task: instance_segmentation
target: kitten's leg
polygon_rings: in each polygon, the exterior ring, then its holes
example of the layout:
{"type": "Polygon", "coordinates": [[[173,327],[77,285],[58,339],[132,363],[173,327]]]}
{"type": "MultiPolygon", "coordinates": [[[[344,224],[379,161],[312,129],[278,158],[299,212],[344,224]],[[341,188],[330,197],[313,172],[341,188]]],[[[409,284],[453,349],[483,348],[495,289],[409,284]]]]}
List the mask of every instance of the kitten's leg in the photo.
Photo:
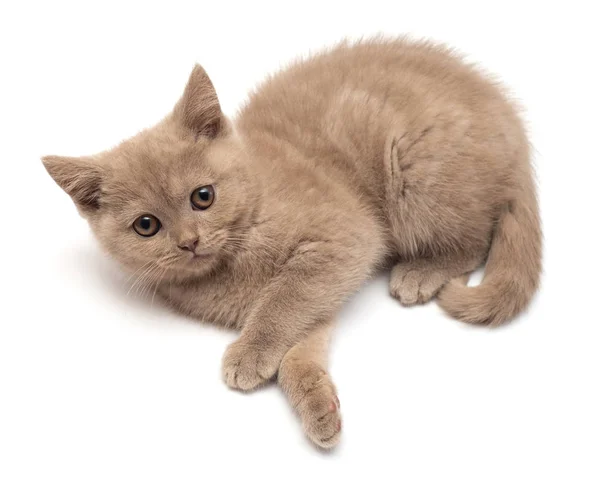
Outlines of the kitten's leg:
{"type": "Polygon", "coordinates": [[[398,299],[404,305],[422,304],[430,300],[450,280],[471,272],[481,265],[485,258],[485,252],[475,255],[456,256],[452,258],[445,257],[437,258],[420,258],[398,263],[392,270],[389,286],[391,295],[398,299]]]}
{"type": "Polygon", "coordinates": [[[278,375],[278,382],[291,404],[300,416],[306,435],[317,445],[324,448],[331,448],[339,442],[341,427],[340,404],[336,393],[336,389],[327,371],[327,349],[333,322],[318,327],[305,338],[287,352],[282,361],[278,375]]]}
{"type": "Polygon", "coordinates": [[[306,337],[315,327],[326,322],[335,315],[344,300],[353,293],[369,277],[382,251],[379,243],[365,239],[359,245],[327,241],[313,241],[302,243],[288,260],[280,272],[263,291],[259,300],[246,319],[239,339],[227,348],[223,361],[223,374],[225,382],[231,387],[246,390],[252,389],[273,377],[277,371],[284,356],[290,348],[306,337]]]}

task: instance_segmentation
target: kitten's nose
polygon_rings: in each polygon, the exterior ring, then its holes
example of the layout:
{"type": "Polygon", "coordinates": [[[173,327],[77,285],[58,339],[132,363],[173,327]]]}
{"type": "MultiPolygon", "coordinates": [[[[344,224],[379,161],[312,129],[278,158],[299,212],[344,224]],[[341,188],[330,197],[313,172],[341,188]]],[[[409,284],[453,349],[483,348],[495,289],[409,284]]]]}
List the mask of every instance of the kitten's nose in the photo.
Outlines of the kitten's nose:
{"type": "Polygon", "coordinates": [[[178,246],[180,249],[185,250],[192,252],[195,252],[196,248],[198,244],[198,238],[194,239],[192,239],[186,240],[181,242],[178,246]]]}

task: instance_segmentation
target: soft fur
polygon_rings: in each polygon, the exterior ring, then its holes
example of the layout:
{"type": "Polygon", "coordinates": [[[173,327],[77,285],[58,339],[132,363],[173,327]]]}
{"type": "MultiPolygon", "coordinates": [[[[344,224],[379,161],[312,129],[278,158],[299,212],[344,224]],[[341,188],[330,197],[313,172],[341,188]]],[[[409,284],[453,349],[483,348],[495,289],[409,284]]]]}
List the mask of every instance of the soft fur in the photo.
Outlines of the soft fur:
{"type": "Polygon", "coordinates": [[[230,387],[251,390],[276,376],[301,418],[307,435],[321,447],[331,447],[339,441],[341,422],[336,390],[326,370],[326,346],[333,321],[342,303],[379,267],[391,267],[390,292],[406,306],[425,302],[437,295],[440,306],[457,319],[472,323],[501,324],[523,310],[538,286],[541,264],[541,234],[528,142],[516,109],[496,85],[444,47],[404,40],[375,40],[344,44],[297,63],[262,83],[232,122],[223,116],[213,85],[200,65],[193,70],[182,99],[164,120],[113,149],[88,158],[44,157],[43,162],[51,176],[71,196],[104,248],[139,280],[164,298],[175,309],[201,319],[242,330],[239,339],[228,348],[223,359],[223,378],[230,387]],[[135,218],[147,212],[158,217],[164,226],[154,237],[141,237],[131,228],[135,218]],[[202,185],[214,185],[217,199],[209,209],[199,212],[190,206],[190,192],[202,185]],[[467,288],[466,275],[487,261],[482,285],[467,288]],[[179,246],[197,241],[196,254],[179,246]]]}

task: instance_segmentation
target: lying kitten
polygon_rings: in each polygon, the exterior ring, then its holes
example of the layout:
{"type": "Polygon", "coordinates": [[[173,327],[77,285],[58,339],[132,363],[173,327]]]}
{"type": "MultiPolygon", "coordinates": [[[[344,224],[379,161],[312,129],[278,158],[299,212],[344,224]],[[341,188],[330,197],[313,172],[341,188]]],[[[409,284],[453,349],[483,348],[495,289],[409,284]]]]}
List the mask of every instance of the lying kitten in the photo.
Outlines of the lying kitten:
{"type": "Polygon", "coordinates": [[[326,368],[326,348],[333,321],[342,303],[379,267],[391,266],[390,292],[405,305],[423,303],[437,295],[440,306],[457,319],[471,323],[501,324],[523,310],[538,286],[541,264],[541,231],[526,134],[514,108],[498,88],[443,47],[406,41],[371,40],[353,44],[344,43],[313,58],[295,63],[260,86],[236,118],[230,121],[223,115],[211,81],[200,66],[195,66],[181,100],[164,120],[110,150],[87,158],[43,157],[49,175],[71,196],[104,248],[127,269],[147,280],[174,309],[201,319],[242,330],[240,338],[227,349],[223,361],[223,378],[232,389],[252,390],[275,376],[301,418],[308,437],[322,448],[338,443],[341,426],[338,398],[326,368]],[[466,275],[488,260],[482,285],[467,288],[466,275]]]}

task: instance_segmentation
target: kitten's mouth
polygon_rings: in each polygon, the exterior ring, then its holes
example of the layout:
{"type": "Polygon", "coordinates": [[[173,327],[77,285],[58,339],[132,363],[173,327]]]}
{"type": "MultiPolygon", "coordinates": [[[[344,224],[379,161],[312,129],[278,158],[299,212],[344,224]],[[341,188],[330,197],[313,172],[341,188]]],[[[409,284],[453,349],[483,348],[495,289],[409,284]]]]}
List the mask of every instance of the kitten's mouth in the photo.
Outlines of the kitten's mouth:
{"type": "Polygon", "coordinates": [[[197,264],[211,260],[215,255],[217,251],[213,248],[203,248],[189,253],[184,259],[188,264],[197,264]]]}
{"type": "Polygon", "coordinates": [[[200,269],[207,267],[212,263],[216,255],[216,251],[200,251],[190,253],[181,257],[179,264],[176,268],[190,272],[196,272],[200,269]]]}
{"type": "Polygon", "coordinates": [[[214,251],[210,249],[199,249],[197,250],[188,252],[184,255],[182,259],[189,261],[192,261],[205,259],[210,257],[214,255],[214,251]]]}
{"type": "Polygon", "coordinates": [[[215,254],[214,253],[210,251],[201,251],[203,252],[193,253],[190,260],[193,260],[191,261],[206,259],[211,257],[215,254]]]}

